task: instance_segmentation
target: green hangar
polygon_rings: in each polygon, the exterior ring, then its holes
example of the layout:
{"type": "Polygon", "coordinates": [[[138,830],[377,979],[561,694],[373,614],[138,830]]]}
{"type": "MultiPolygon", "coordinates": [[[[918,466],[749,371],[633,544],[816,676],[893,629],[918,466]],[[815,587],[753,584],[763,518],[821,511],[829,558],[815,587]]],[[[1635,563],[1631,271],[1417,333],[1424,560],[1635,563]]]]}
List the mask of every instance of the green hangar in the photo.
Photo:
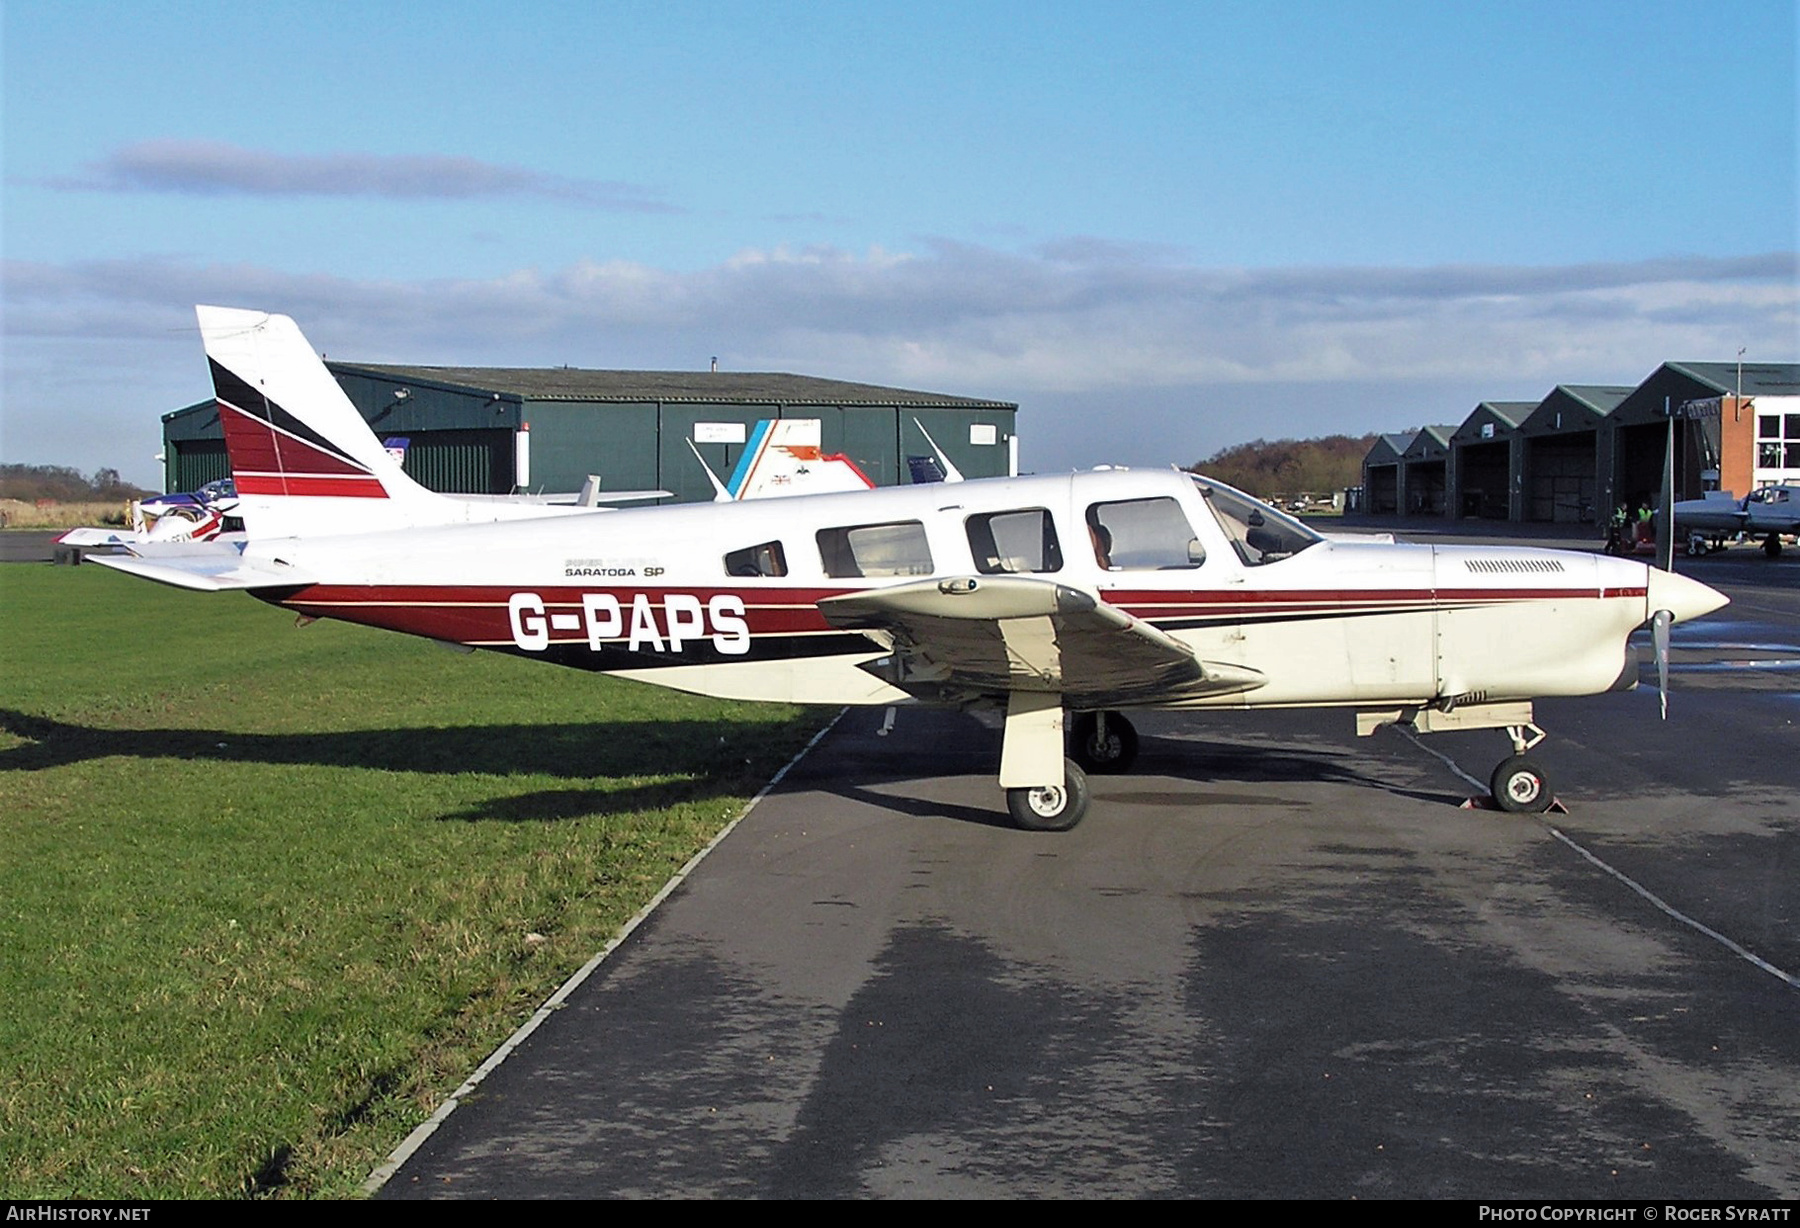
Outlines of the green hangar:
{"type": "MultiPolygon", "coordinates": [[[[377,436],[403,451],[407,474],[433,490],[464,493],[575,492],[590,474],[600,477],[600,491],[667,490],[679,501],[708,500],[715,493],[697,455],[722,479],[728,479],[757,420],[817,419],[823,453],[847,455],[876,485],[904,484],[940,453],[968,478],[1017,473],[1016,404],[791,374],[370,365],[332,361],[326,365],[377,436]]],[[[191,490],[230,473],[218,413],[211,399],[163,416],[166,490],[191,490]]]]}

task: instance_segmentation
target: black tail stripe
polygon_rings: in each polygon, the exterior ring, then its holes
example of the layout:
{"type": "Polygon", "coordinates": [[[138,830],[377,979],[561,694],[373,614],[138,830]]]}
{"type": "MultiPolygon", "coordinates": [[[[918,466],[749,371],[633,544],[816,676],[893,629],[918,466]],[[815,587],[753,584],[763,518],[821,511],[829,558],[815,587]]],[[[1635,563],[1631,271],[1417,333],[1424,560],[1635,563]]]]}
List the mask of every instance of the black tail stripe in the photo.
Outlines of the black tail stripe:
{"type": "Polygon", "coordinates": [[[346,453],[341,447],[308,426],[246,381],[214,360],[209,359],[216,396],[221,400],[322,451],[366,472],[368,467],[346,453]]]}

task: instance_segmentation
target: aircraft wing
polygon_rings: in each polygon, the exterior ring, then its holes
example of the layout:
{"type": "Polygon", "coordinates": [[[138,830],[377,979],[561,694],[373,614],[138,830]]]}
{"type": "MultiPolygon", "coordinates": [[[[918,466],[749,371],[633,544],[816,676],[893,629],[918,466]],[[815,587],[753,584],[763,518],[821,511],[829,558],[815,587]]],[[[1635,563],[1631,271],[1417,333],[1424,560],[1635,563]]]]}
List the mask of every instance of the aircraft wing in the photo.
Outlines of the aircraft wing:
{"type": "Polygon", "coordinates": [[[1785,535],[1800,534],[1800,507],[1784,505],[1752,511],[1746,519],[1745,528],[1753,534],[1779,533],[1785,535]]]}
{"type": "Polygon", "coordinates": [[[146,535],[129,530],[91,527],[79,527],[68,530],[54,539],[59,544],[84,547],[104,547],[108,546],[125,547],[142,541],[146,535]]]}
{"type": "Polygon", "coordinates": [[[1043,579],[1014,576],[984,576],[911,582],[823,599],[818,607],[832,625],[874,634],[891,645],[890,654],[863,667],[918,698],[942,701],[1027,691],[1061,694],[1066,705],[1079,708],[1117,707],[1255,689],[1265,682],[1261,672],[1239,666],[1201,661],[1184,645],[1144,621],[1100,601],[1091,594],[1043,579]]]}
{"type": "Polygon", "coordinates": [[[197,548],[206,544],[180,543],[186,550],[161,552],[144,545],[133,546],[139,555],[89,555],[85,561],[170,585],[201,591],[225,591],[289,586],[310,583],[313,577],[287,565],[244,559],[235,545],[219,543],[217,549],[197,548]]]}

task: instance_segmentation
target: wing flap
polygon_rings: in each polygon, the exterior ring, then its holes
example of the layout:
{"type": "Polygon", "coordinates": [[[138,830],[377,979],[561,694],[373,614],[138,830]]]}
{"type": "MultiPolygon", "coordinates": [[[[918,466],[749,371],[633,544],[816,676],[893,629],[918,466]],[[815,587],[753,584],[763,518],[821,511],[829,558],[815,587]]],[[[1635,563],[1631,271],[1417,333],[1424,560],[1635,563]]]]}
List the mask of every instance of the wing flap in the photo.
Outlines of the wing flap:
{"type": "Polygon", "coordinates": [[[1019,576],[983,576],[912,582],[828,598],[818,604],[823,615],[836,627],[881,634],[893,642],[890,654],[864,667],[919,698],[945,700],[1028,691],[1059,693],[1071,707],[1123,706],[1252,689],[1263,684],[1263,675],[1245,668],[1199,661],[1189,648],[1152,625],[1104,603],[1091,594],[1046,580],[1019,576]]]}

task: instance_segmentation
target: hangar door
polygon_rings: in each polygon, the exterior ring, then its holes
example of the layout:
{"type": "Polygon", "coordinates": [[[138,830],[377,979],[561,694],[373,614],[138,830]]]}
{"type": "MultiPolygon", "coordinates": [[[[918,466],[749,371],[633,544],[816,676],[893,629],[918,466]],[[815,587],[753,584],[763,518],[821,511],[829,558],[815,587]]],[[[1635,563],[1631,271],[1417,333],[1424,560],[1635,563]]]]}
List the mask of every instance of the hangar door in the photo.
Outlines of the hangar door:
{"type": "Polygon", "coordinates": [[[514,433],[509,429],[417,431],[404,436],[408,441],[403,467],[408,476],[431,490],[449,493],[502,494],[512,491],[514,474],[514,433]]]}
{"type": "Polygon", "coordinates": [[[1596,490],[1596,447],[1594,434],[1531,439],[1529,446],[1530,495],[1529,516],[1530,520],[1562,523],[1594,523],[1596,490]]]}
{"type": "Polygon", "coordinates": [[[223,439],[196,439],[171,444],[171,461],[166,467],[168,492],[192,492],[209,482],[231,476],[231,470],[223,439]]]}
{"type": "Polygon", "coordinates": [[[713,489],[695,455],[696,450],[719,481],[729,483],[756,421],[778,417],[774,405],[661,403],[659,413],[657,486],[673,493],[680,502],[708,501],[714,497],[713,489]]]}
{"type": "Polygon", "coordinates": [[[877,486],[894,485],[904,480],[898,460],[895,411],[891,407],[873,406],[794,406],[786,409],[783,416],[789,418],[817,418],[821,423],[821,450],[827,454],[846,455],[867,478],[877,486]]]}
{"type": "Polygon", "coordinates": [[[1008,445],[1012,414],[998,410],[925,410],[901,409],[899,413],[902,465],[914,457],[934,455],[930,442],[935,442],[967,479],[1009,476],[1011,451],[1008,445]]]}

